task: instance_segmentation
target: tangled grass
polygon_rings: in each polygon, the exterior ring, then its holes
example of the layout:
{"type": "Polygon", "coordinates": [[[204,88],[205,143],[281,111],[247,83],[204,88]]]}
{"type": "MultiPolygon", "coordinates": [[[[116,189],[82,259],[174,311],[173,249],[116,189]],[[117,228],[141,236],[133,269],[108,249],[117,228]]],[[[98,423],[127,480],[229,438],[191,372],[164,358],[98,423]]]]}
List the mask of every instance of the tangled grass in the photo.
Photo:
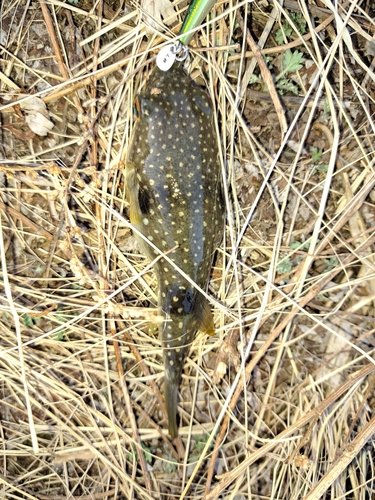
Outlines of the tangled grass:
{"type": "Polygon", "coordinates": [[[215,338],[197,336],[184,369],[180,402],[180,438],[172,443],[167,435],[162,389],[163,372],[160,341],[150,333],[150,324],[158,321],[153,269],[135,246],[126,214],[123,169],[133,123],[133,98],[146,82],[158,49],[178,33],[188,2],[175,0],[172,19],[150,20],[150,8],[157,19],[161,2],[128,3],[81,0],[39,2],[4,0],[1,5],[0,44],[1,149],[0,170],[1,253],[0,310],[1,347],[0,356],[0,497],[6,499],[168,499],[172,498],[306,500],[322,498],[375,499],[375,393],[374,330],[375,270],[374,122],[375,12],[371,1],[299,1],[217,2],[208,22],[196,33],[191,47],[188,69],[194,80],[207,88],[214,103],[226,192],[227,214],[225,239],[218,251],[209,289],[217,330],[215,338]],[[38,111],[26,111],[29,95],[40,98],[38,111]],[[37,133],[30,128],[30,116],[36,113],[37,133]]]}

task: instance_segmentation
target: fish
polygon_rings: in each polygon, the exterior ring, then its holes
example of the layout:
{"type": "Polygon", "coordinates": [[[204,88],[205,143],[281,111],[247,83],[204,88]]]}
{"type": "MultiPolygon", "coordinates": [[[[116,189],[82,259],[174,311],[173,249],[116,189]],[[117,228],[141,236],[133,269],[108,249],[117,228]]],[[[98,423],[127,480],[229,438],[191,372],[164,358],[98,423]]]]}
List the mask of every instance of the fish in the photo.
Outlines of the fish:
{"type": "Polygon", "coordinates": [[[169,435],[174,439],[178,436],[177,414],[178,392],[183,367],[191,344],[198,330],[213,336],[215,331],[213,317],[207,300],[181,273],[188,277],[205,292],[207,287],[211,271],[214,254],[223,237],[225,212],[222,177],[212,103],[205,90],[195,84],[180,64],[175,64],[166,73],[155,66],[144,89],[135,100],[136,120],[127,156],[125,170],[125,186],[131,224],[136,229],[135,236],[143,253],[152,261],[161,254],[166,254],[176,267],[163,257],[155,261],[153,268],[157,281],[159,312],[163,319],[159,327],[164,363],[164,394],[167,410],[169,435]]]}

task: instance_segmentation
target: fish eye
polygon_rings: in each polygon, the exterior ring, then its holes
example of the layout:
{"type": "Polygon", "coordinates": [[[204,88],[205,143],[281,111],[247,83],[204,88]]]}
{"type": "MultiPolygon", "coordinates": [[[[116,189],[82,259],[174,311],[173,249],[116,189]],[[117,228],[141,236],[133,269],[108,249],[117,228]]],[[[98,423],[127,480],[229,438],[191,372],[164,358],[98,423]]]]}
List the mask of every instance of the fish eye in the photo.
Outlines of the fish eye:
{"type": "Polygon", "coordinates": [[[134,102],[133,110],[134,114],[138,120],[140,120],[141,114],[141,107],[140,102],[138,97],[137,97],[134,102]]]}

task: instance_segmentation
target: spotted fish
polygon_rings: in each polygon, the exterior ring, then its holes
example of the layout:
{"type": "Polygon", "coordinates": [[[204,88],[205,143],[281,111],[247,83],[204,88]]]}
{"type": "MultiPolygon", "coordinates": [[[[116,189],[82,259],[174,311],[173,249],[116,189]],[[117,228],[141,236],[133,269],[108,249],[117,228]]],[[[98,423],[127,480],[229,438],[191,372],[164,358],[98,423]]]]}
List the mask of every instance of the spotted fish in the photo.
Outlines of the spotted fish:
{"type": "Polygon", "coordinates": [[[161,253],[155,248],[166,254],[177,265],[178,270],[163,257],[154,264],[158,287],[158,305],[160,312],[165,319],[159,328],[162,345],[165,371],[165,397],[167,406],[169,435],[174,439],[177,435],[177,394],[184,361],[197,330],[214,334],[213,318],[208,303],[202,294],[181,274],[180,270],[202,289],[206,289],[210,274],[214,252],[223,235],[224,205],[216,134],[213,122],[212,106],[206,92],[194,84],[180,65],[176,64],[165,73],[156,67],[149,78],[145,91],[136,98],[135,105],[138,115],[126,163],[126,187],[132,225],[145,237],[136,236],[142,251],[152,260],[161,253]]]}

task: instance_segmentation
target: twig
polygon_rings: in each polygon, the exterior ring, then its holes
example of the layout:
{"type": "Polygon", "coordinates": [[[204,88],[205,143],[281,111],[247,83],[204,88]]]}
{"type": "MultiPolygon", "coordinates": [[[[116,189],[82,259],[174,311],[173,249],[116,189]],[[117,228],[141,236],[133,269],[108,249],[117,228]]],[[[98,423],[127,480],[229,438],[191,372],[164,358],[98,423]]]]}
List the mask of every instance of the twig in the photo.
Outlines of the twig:
{"type": "Polygon", "coordinates": [[[46,238],[48,240],[52,240],[53,237],[51,233],[50,233],[42,227],[38,225],[28,218],[25,215],[0,201],[0,209],[6,213],[12,215],[16,220],[20,220],[35,232],[38,236],[46,238]]]}
{"type": "Polygon", "coordinates": [[[344,470],[349,465],[359,452],[372,437],[375,433],[375,415],[350,443],[342,451],[325,475],[320,480],[310,492],[308,495],[304,496],[302,500],[317,500],[321,498],[328,489],[344,470]]]}
{"type": "Polygon", "coordinates": [[[115,353],[117,370],[119,375],[119,382],[121,387],[127,410],[128,416],[132,430],[134,442],[136,443],[138,455],[142,470],[146,486],[148,493],[152,494],[152,488],[150,476],[148,470],[143,448],[142,448],[134,414],[132,407],[131,401],[125,380],[125,377],[123,369],[121,355],[118,341],[114,339],[112,340],[113,344],[115,353]]]}
{"type": "MultiPolygon", "coordinates": [[[[281,103],[271,74],[262,56],[261,52],[250,33],[249,29],[246,29],[246,33],[245,33],[247,41],[251,48],[253,53],[257,60],[262,76],[263,80],[267,86],[279,120],[281,132],[281,135],[284,136],[288,128],[285,113],[281,103]]],[[[243,31],[244,31],[244,23],[238,11],[236,17],[243,31]]]]}
{"type": "MultiPolygon", "coordinates": [[[[341,271],[341,266],[330,272],[317,284],[298,302],[273,331],[265,342],[260,347],[246,367],[244,378],[244,386],[248,383],[251,374],[257,364],[287,325],[292,321],[299,311],[301,311],[324,287],[328,283],[341,271]]],[[[225,416],[222,423],[220,432],[216,440],[214,450],[212,454],[207,474],[206,489],[205,493],[208,494],[214,471],[215,464],[220,448],[228,427],[230,416],[229,411],[225,416]]],[[[239,397],[243,390],[243,386],[239,383],[229,405],[229,409],[233,411],[237,403],[239,397]]],[[[368,240],[358,248],[358,252],[367,248],[375,242],[375,236],[368,240]]],[[[351,254],[342,261],[343,268],[356,259],[355,255],[351,254]]]]}
{"type": "MultiPolygon", "coordinates": [[[[211,491],[206,493],[204,500],[216,500],[222,492],[246,470],[250,465],[258,460],[297,431],[316,418],[320,418],[324,411],[335,401],[344,394],[355,384],[363,378],[375,372],[375,365],[368,364],[356,373],[350,376],[348,380],[339,387],[315,408],[302,417],[295,423],[280,433],[276,437],[246,458],[240,465],[230,472],[221,476],[221,480],[211,491]]],[[[365,443],[374,432],[373,423],[374,417],[360,434],[361,438],[360,441],[363,447],[365,443]],[[370,434],[370,428],[372,431],[370,434]]],[[[302,500],[313,500],[306,497],[302,500]]],[[[357,445],[355,449],[359,449],[357,445]]]]}

